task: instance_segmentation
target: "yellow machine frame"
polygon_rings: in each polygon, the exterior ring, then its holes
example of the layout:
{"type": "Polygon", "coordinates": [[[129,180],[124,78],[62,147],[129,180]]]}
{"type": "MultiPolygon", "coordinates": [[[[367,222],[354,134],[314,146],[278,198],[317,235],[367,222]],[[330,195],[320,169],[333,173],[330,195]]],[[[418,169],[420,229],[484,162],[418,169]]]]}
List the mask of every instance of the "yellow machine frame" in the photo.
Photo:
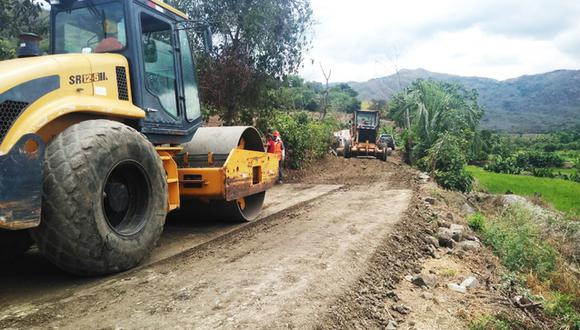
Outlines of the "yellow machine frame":
{"type": "MultiPolygon", "coordinates": [[[[146,113],[132,103],[130,80],[127,78],[128,100],[118,100],[116,79],[101,79],[105,77],[115,77],[115,67],[123,67],[128,71],[128,62],[123,56],[112,54],[69,54],[4,61],[0,63],[0,72],[6,72],[0,82],[0,91],[8,90],[14,86],[44,76],[58,75],[60,86],[31,104],[18,118],[13,124],[0,145],[0,156],[8,154],[21,138],[32,134],[40,137],[46,145],[57,135],[69,127],[82,121],[93,119],[107,119],[122,122],[144,118],[146,113]],[[67,82],[80,73],[86,72],[80,84],[68,84],[67,82]],[[94,76],[94,72],[102,72],[101,78],[94,76]],[[18,60],[18,70],[13,68],[18,60]]],[[[180,197],[192,197],[204,199],[223,199],[227,201],[233,201],[258,192],[264,191],[274,185],[277,177],[278,165],[276,157],[262,152],[246,150],[241,145],[232,150],[223,166],[213,167],[212,155],[208,154],[207,167],[199,168],[179,167],[175,159],[183,156],[183,147],[156,147],[167,174],[168,194],[168,210],[172,211],[180,207],[180,197]]],[[[35,227],[38,223],[23,223],[16,228],[14,223],[9,226],[0,222],[0,228],[20,229],[35,227]]]]}

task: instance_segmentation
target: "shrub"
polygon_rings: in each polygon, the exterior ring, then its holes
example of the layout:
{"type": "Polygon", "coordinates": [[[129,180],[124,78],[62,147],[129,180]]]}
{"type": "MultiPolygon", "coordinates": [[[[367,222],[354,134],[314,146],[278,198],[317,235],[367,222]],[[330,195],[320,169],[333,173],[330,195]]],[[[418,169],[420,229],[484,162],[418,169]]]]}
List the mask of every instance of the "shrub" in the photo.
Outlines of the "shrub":
{"type": "Polygon", "coordinates": [[[574,297],[556,292],[552,292],[551,296],[545,301],[543,305],[546,312],[549,316],[556,317],[560,319],[560,323],[568,325],[568,329],[580,329],[580,313],[577,312],[572,304],[574,297]]]}
{"type": "Polygon", "coordinates": [[[554,153],[534,151],[527,151],[516,154],[515,159],[517,166],[525,169],[538,168],[559,167],[563,166],[565,160],[560,156],[554,153]]]}
{"type": "Polygon", "coordinates": [[[427,150],[427,155],[419,160],[418,165],[425,170],[431,172],[436,182],[446,189],[458,190],[463,192],[467,192],[471,191],[474,179],[472,175],[465,170],[467,161],[464,149],[466,145],[466,141],[447,132],[445,132],[431,148],[427,150]]]}
{"type": "Polygon", "coordinates": [[[513,158],[509,157],[505,157],[497,156],[497,157],[494,163],[488,164],[484,166],[484,170],[491,172],[509,174],[519,174],[524,170],[518,166],[513,158]]]}
{"type": "Polygon", "coordinates": [[[512,330],[511,322],[507,319],[501,316],[484,315],[475,320],[470,323],[469,328],[471,330],[512,330]]]}
{"type": "Polygon", "coordinates": [[[468,192],[472,190],[473,186],[474,179],[472,175],[468,172],[464,170],[457,171],[451,171],[435,170],[433,173],[434,180],[445,189],[456,190],[464,192],[468,192]]]}
{"type": "Polygon", "coordinates": [[[515,206],[508,209],[499,216],[486,223],[484,230],[484,241],[491,246],[507,268],[513,271],[524,272],[532,272],[542,280],[548,279],[556,264],[556,253],[552,247],[543,240],[537,227],[532,219],[533,215],[527,210],[519,206],[515,206]]]}
{"type": "Polygon", "coordinates": [[[578,170],[573,173],[569,175],[569,180],[574,181],[580,183],[580,171],[578,170]]]}
{"type": "Polygon", "coordinates": [[[551,169],[547,168],[532,168],[531,171],[530,171],[533,176],[537,177],[541,177],[554,178],[555,176],[554,172],[551,169]]]}
{"type": "Polygon", "coordinates": [[[322,157],[329,149],[332,142],[333,132],[339,129],[339,125],[334,119],[318,120],[313,120],[307,112],[297,112],[295,113],[280,113],[272,118],[270,125],[271,129],[280,131],[286,147],[287,163],[290,167],[295,169],[300,168],[307,162],[322,157]]]}
{"type": "Polygon", "coordinates": [[[467,221],[470,228],[474,230],[475,231],[480,231],[484,229],[485,223],[485,217],[480,213],[476,213],[469,217],[467,221]]]}

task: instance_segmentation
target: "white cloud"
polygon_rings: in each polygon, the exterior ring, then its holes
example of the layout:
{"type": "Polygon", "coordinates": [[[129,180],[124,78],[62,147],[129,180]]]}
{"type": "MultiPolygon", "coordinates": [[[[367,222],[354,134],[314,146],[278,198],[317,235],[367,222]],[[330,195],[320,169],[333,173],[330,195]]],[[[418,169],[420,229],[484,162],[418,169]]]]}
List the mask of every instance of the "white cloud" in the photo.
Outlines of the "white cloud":
{"type": "Polygon", "coordinates": [[[367,80],[394,72],[393,59],[398,63],[399,68],[415,68],[422,67],[430,70],[463,75],[477,75],[501,79],[563,68],[580,68],[580,48],[577,41],[580,35],[580,3],[572,0],[501,1],[497,0],[450,0],[428,1],[420,0],[390,1],[359,0],[355,2],[343,0],[313,0],[312,4],[317,22],[312,50],[307,56],[305,67],[301,72],[307,79],[322,80],[318,61],[333,70],[332,81],[367,80]],[[312,66],[310,59],[316,61],[312,66]]]}

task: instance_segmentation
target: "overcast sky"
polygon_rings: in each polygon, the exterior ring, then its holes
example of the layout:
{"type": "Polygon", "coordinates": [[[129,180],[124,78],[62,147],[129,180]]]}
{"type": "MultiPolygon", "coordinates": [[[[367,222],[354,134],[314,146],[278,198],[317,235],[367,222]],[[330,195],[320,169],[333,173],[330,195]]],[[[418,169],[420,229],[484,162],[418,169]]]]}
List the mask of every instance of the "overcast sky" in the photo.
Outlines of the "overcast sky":
{"type": "Polygon", "coordinates": [[[301,74],[308,80],[323,81],[320,63],[327,69],[332,69],[331,81],[362,81],[395,73],[395,65],[401,68],[423,68],[431,71],[470,76],[479,76],[503,79],[561,69],[580,69],[580,0],[361,0],[311,0],[316,22],[313,39],[313,48],[307,55],[301,74]]]}

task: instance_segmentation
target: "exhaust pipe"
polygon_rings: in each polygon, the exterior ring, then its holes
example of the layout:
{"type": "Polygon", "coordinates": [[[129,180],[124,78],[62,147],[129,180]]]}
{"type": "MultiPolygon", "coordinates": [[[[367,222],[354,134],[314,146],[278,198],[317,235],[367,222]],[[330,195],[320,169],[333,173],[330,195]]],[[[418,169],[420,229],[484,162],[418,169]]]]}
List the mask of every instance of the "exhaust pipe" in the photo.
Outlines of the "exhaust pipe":
{"type": "Polygon", "coordinates": [[[17,57],[22,58],[33,57],[42,55],[40,48],[40,42],[42,38],[36,34],[32,33],[23,33],[19,35],[19,46],[17,50],[17,57]]]}

